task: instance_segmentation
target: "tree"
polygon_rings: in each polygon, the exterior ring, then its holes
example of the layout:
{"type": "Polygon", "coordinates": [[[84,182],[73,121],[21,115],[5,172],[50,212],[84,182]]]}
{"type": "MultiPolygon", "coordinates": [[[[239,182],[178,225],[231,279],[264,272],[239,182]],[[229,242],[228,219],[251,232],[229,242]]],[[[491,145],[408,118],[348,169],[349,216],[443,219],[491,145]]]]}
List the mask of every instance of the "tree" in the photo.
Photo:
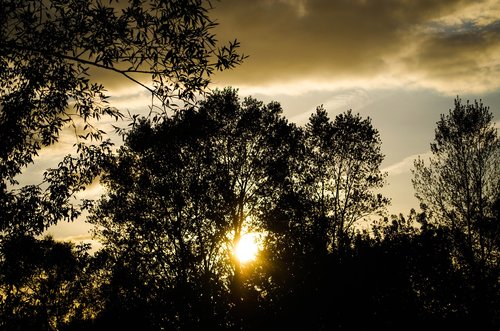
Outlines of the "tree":
{"type": "Polygon", "coordinates": [[[245,98],[241,104],[235,90],[226,89],[214,94],[203,103],[200,108],[200,113],[206,113],[215,124],[213,136],[213,146],[217,165],[222,171],[221,175],[226,186],[222,188],[220,192],[223,196],[227,211],[227,216],[232,233],[229,246],[233,248],[244,232],[266,230],[266,222],[267,212],[273,208],[282,190],[290,181],[290,164],[300,142],[298,132],[295,126],[290,124],[281,114],[282,110],[280,105],[275,102],[265,105],[261,102],[252,98],[245,98]]]}
{"type": "Polygon", "coordinates": [[[125,144],[106,168],[101,181],[109,190],[95,208],[89,221],[101,227],[99,235],[111,265],[111,287],[116,296],[110,303],[109,314],[130,321],[135,318],[146,321],[152,329],[166,324],[178,328],[192,328],[203,324],[212,325],[210,319],[220,319],[222,300],[217,292],[223,279],[218,277],[228,265],[224,256],[220,252],[226,229],[224,219],[219,218],[219,211],[222,207],[217,194],[218,182],[214,172],[213,160],[207,138],[207,118],[198,115],[192,108],[178,113],[157,125],[145,120],[139,122],[126,136],[125,144]],[[152,312],[150,317],[137,316],[148,311],[152,312]],[[122,309],[143,307],[130,311],[122,309]]]}
{"type": "Polygon", "coordinates": [[[432,216],[435,222],[451,229],[454,234],[453,243],[461,257],[472,268],[489,263],[498,264],[499,234],[498,209],[500,198],[500,144],[489,108],[478,102],[464,104],[457,97],[454,108],[447,115],[442,115],[435,131],[435,138],[431,146],[432,157],[430,157],[428,166],[421,157],[415,161],[414,176],[413,183],[417,197],[432,216]]]}
{"type": "MultiPolygon", "coordinates": [[[[237,54],[238,43],[234,41],[225,46],[218,45],[212,30],[216,24],[209,18],[210,2],[201,0],[186,0],[172,1],[156,0],[146,1],[42,0],[15,1],[0,0],[0,244],[7,245],[13,237],[25,235],[34,243],[30,247],[45,244],[29,236],[41,234],[45,229],[61,220],[75,220],[88,203],[77,206],[74,194],[89,185],[112,159],[109,141],[95,142],[103,139],[104,133],[97,124],[103,116],[122,117],[121,112],[110,104],[102,79],[107,75],[115,75],[147,89],[160,102],[159,119],[169,107],[175,110],[174,100],[179,99],[183,103],[192,103],[197,93],[203,93],[214,71],[230,68],[242,61],[243,57],[237,54]],[[69,128],[74,130],[77,142],[76,154],[65,157],[56,168],[47,170],[40,185],[19,186],[16,179],[42,148],[57,143],[62,130],[69,128]]],[[[37,264],[26,264],[25,273],[39,278],[37,264]]],[[[89,290],[79,292],[90,300],[95,293],[91,285],[89,290]]],[[[6,320],[15,319],[17,315],[2,311],[6,320]]],[[[15,263],[10,259],[5,272],[10,273],[15,263]]],[[[0,258],[6,261],[8,250],[2,250],[0,258]]],[[[46,326],[52,322],[41,319],[46,326]]]]}
{"type": "Polygon", "coordinates": [[[499,206],[500,198],[500,144],[489,108],[478,102],[464,104],[458,97],[453,108],[437,122],[434,141],[431,145],[432,155],[427,166],[421,158],[415,161],[413,184],[418,198],[434,224],[448,230],[448,241],[452,248],[455,264],[465,277],[464,287],[468,290],[468,299],[463,302],[467,316],[474,321],[485,323],[496,323],[492,316],[498,316],[498,278],[500,274],[499,256],[500,240],[499,206]]]}
{"type": "Polygon", "coordinates": [[[464,285],[464,278],[455,265],[451,246],[447,243],[448,229],[435,226],[429,222],[425,213],[417,213],[413,208],[406,218],[402,214],[392,215],[374,223],[371,229],[356,238],[353,259],[350,267],[342,273],[351,273],[354,280],[349,283],[350,288],[345,292],[352,308],[363,302],[355,313],[367,316],[363,321],[365,328],[375,325],[387,327],[391,329],[404,327],[410,324],[416,328],[436,327],[441,328],[479,328],[490,325],[491,319],[471,322],[467,315],[467,306],[463,304],[467,296],[467,289],[464,285]]]}
{"type": "Polygon", "coordinates": [[[94,285],[90,265],[92,259],[88,253],[88,246],[75,246],[69,243],[55,242],[51,237],[38,240],[30,236],[20,235],[3,240],[1,246],[0,299],[0,325],[1,329],[16,330],[36,329],[41,330],[59,330],[72,323],[80,322],[91,319],[99,303],[95,300],[94,292],[88,290],[94,285]]]}
{"type": "Polygon", "coordinates": [[[238,311],[245,296],[245,286],[241,267],[233,255],[234,246],[245,231],[264,227],[263,213],[273,201],[285,176],[294,129],[281,115],[281,109],[277,103],[265,104],[249,97],[240,103],[235,90],[214,91],[196,108],[188,108],[158,123],[142,120],[126,135],[125,144],[106,169],[103,182],[109,191],[96,206],[90,220],[100,227],[100,237],[116,271],[124,274],[127,282],[132,278],[132,283],[117,292],[131,296],[126,302],[140,302],[151,308],[145,310],[162,312],[149,319],[159,323],[169,324],[175,327],[194,328],[208,325],[223,328],[239,322],[238,311]],[[158,305],[154,310],[150,303],[158,305]]]}
{"type": "MultiPolygon", "coordinates": [[[[201,0],[188,0],[166,1],[162,0],[117,2],[113,1],[75,0],[35,0],[23,1],[1,0],[0,5],[0,130],[0,191],[2,231],[7,231],[9,225],[20,221],[12,218],[10,206],[18,206],[21,200],[19,196],[26,196],[23,206],[34,203],[41,205],[40,188],[33,186],[12,190],[7,186],[16,184],[16,176],[31,162],[41,148],[56,143],[64,126],[72,125],[79,139],[101,139],[103,133],[94,123],[103,116],[120,117],[121,112],[110,105],[104,87],[99,81],[99,76],[115,74],[142,86],[161,101],[164,110],[172,105],[175,97],[186,103],[194,100],[195,95],[205,89],[214,70],[229,68],[241,62],[243,57],[236,53],[237,41],[225,46],[218,46],[214,35],[211,31],[215,24],[208,16],[210,2],[201,0]]],[[[26,224],[22,226],[26,231],[38,234],[59,219],[51,217],[38,224],[26,224]]],[[[63,215],[70,220],[78,215],[74,214],[63,215]]],[[[67,191],[74,193],[75,187],[68,187],[67,191]]]]}
{"type": "Polygon", "coordinates": [[[369,118],[363,120],[359,114],[355,115],[350,111],[336,116],[332,123],[329,118],[325,108],[318,107],[316,111],[310,118],[305,129],[305,144],[306,152],[303,176],[303,183],[309,189],[307,193],[312,202],[316,218],[315,223],[318,242],[322,243],[324,249],[329,252],[341,251],[348,241],[353,232],[355,223],[371,214],[381,211],[390,201],[381,195],[373,192],[384,184],[385,175],[379,169],[383,156],[380,150],[381,143],[378,131],[374,129],[369,118]]]}
{"type": "Polygon", "coordinates": [[[378,170],[383,157],[380,151],[380,139],[370,120],[348,112],[337,116],[334,121],[330,120],[325,110],[320,106],[297,136],[299,144],[288,164],[287,184],[274,199],[274,204],[267,209],[267,235],[265,245],[266,268],[255,283],[267,297],[260,302],[263,308],[262,319],[272,321],[279,328],[329,329],[342,325],[342,313],[347,311],[342,300],[352,296],[351,288],[344,288],[350,282],[344,269],[349,267],[348,262],[354,243],[355,223],[371,214],[382,210],[388,200],[373,192],[383,184],[385,175],[378,170]]]}

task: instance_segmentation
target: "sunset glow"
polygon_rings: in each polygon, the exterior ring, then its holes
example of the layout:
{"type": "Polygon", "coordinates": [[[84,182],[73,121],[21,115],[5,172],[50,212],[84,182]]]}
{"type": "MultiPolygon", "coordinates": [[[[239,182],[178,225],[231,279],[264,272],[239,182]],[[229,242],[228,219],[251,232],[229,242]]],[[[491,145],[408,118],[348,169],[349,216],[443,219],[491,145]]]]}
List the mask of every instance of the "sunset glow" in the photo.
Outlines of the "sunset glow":
{"type": "Polygon", "coordinates": [[[238,261],[243,264],[251,261],[255,260],[256,257],[259,250],[257,238],[257,233],[248,233],[243,235],[242,235],[240,239],[236,245],[234,251],[234,253],[238,261]]]}

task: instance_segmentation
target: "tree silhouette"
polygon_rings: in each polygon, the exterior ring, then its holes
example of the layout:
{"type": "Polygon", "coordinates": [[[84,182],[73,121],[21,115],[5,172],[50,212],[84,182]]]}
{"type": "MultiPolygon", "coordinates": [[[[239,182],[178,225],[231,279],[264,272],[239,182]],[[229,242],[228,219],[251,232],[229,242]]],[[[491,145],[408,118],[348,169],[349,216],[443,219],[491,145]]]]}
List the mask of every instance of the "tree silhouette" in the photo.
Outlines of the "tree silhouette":
{"type": "Polygon", "coordinates": [[[103,180],[109,192],[101,201],[90,220],[103,228],[100,236],[113,265],[112,286],[121,286],[119,294],[124,296],[121,300],[137,306],[146,305],[140,311],[153,310],[156,305],[158,309],[173,310],[169,316],[152,316],[149,322],[152,327],[159,323],[180,327],[207,321],[198,321],[201,316],[194,315],[198,301],[207,300],[206,312],[210,312],[209,303],[215,310],[220,295],[197,288],[208,284],[215,291],[220,287],[222,269],[227,268],[227,261],[219,254],[227,226],[217,213],[221,205],[215,192],[218,184],[212,171],[211,157],[203,123],[205,119],[190,109],[164,121],[156,127],[145,121],[139,123],[128,135],[114,162],[107,167],[103,180]],[[198,293],[204,293],[206,297],[201,297],[198,293]]]}
{"type": "Polygon", "coordinates": [[[190,328],[211,325],[224,328],[238,322],[238,311],[244,309],[245,285],[240,265],[233,255],[233,247],[243,232],[258,228],[263,229],[262,211],[272,203],[278,184],[286,173],[289,138],[294,129],[280,116],[281,108],[275,103],[267,105],[249,98],[240,103],[234,89],[213,92],[197,109],[189,108],[157,124],[141,120],[126,137],[125,144],[114,161],[107,168],[103,180],[109,191],[95,209],[91,221],[101,227],[100,236],[116,270],[124,269],[125,276],[132,275],[137,293],[132,293],[130,285],[125,289],[136,303],[144,297],[148,304],[155,302],[171,314],[151,317],[156,322],[183,328],[190,328]],[[232,321],[227,318],[228,309],[234,312],[232,321]]]}
{"type": "Polygon", "coordinates": [[[471,314],[479,320],[489,320],[495,309],[492,310],[491,300],[498,300],[498,286],[490,286],[496,283],[500,266],[498,262],[500,225],[498,218],[498,209],[500,194],[500,145],[489,108],[478,102],[462,104],[461,100],[457,98],[453,109],[447,115],[442,115],[435,131],[435,139],[431,146],[432,155],[428,166],[420,157],[415,163],[413,184],[424,209],[435,223],[449,229],[449,241],[453,248],[460,269],[467,275],[469,284],[475,293],[469,294],[473,297],[468,304],[471,314]]]}
{"type": "MultiPolygon", "coordinates": [[[[216,93],[200,106],[200,112],[210,116],[215,125],[213,144],[214,148],[214,159],[217,160],[216,166],[220,169],[224,186],[219,189],[226,207],[225,216],[230,227],[227,245],[230,254],[244,231],[266,231],[267,212],[273,209],[284,187],[288,184],[290,172],[289,165],[293,157],[294,150],[298,148],[298,137],[296,128],[288,123],[281,115],[282,109],[278,103],[272,103],[265,105],[261,102],[251,98],[247,98],[240,104],[235,90],[227,89],[219,93],[216,93]]],[[[235,282],[239,282],[241,271],[235,257],[231,256],[235,282]]]]}
{"type": "Polygon", "coordinates": [[[388,200],[371,192],[383,183],[384,175],[380,173],[379,166],[382,159],[378,134],[372,127],[369,119],[364,120],[348,111],[331,122],[324,109],[318,108],[304,129],[296,133],[299,148],[293,150],[293,158],[289,160],[287,182],[266,213],[267,235],[262,256],[265,261],[265,266],[253,281],[261,290],[260,305],[262,309],[259,316],[275,328],[294,328],[317,329],[342,326],[338,317],[345,301],[352,292],[343,277],[347,274],[340,270],[345,267],[343,259],[348,259],[353,249],[354,230],[353,223],[372,213],[380,211],[388,200]],[[340,293],[345,290],[345,297],[340,293]]]}
{"type": "Polygon", "coordinates": [[[56,242],[50,238],[37,240],[29,236],[20,236],[4,238],[1,248],[2,252],[0,283],[0,290],[2,294],[2,303],[0,311],[0,328],[8,330],[25,330],[29,329],[44,330],[62,329],[71,321],[91,319],[95,306],[99,303],[84,297],[85,294],[92,294],[85,288],[91,284],[91,274],[89,270],[91,259],[87,252],[88,247],[56,242]]]}
{"type": "Polygon", "coordinates": [[[97,124],[103,116],[122,117],[121,112],[110,104],[103,83],[108,78],[123,78],[148,90],[161,103],[156,120],[160,120],[168,109],[176,108],[174,101],[178,99],[183,103],[193,103],[196,95],[204,92],[215,70],[224,70],[240,63],[244,57],[237,54],[238,41],[219,46],[212,31],[216,24],[208,15],[211,6],[209,1],[198,0],[166,1],[81,1],[39,0],[19,1],[1,0],[0,5],[0,241],[2,248],[0,258],[5,267],[0,273],[10,281],[0,295],[2,321],[8,324],[7,328],[59,329],[71,324],[76,330],[85,327],[85,317],[76,317],[62,308],[49,308],[58,306],[60,291],[63,283],[85,278],[89,274],[96,276],[79,289],[78,307],[84,307],[85,303],[92,302],[91,320],[102,310],[100,299],[111,289],[100,283],[110,277],[109,260],[103,252],[90,272],[79,270],[78,276],[65,274],[58,269],[52,273],[65,275],[48,283],[44,277],[50,268],[59,268],[57,264],[44,266],[42,261],[52,255],[52,249],[43,246],[63,247],[56,243],[31,238],[61,220],[75,220],[89,203],[84,201],[81,206],[74,204],[75,193],[85,189],[112,160],[109,141],[94,143],[103,139],[104,133],[97,124]],[[40,185],[19,186],[16,177],[23,173],[25,167],[32,162],[42,148],[56,143],[64,128],[72,128],[78,141],[76,155],[65,157],[56,168],[47,170],[40,185]],[[13,295],[9,292],[16,277],[24,278],[30,276],[30,290],[20,290],[13,295]],[[30,247],[41,247],[43,252],[31,258],[31,251],[15,252],[18,248],[13,242],[23,243],[30,247]],[[22,272],[10,274],[16,270],[15,258],[29,260],[22,272]]]}
{"type": "Polygon", "coordinates": [[[496,210],[500,196],[500,143],[492,121],[492,115],[489,108],[478,102],[463,104],[460,99],[455,99],[455,108],[446,115],[442,115],[436,129],[435,142],[431,144],[432,155],[428,167],[421,158],[415,162],[414,178],[413,183],[417,192],[417,196],[430,212],[434,214],[436,219],[456,232],[456,245],[466,262],[472,267],[477,263],[481,264],[494,262],[491,258],[498,253],[498,243],[499,227],[496,210]]]}
{"type": "Polygon", "coordinates": [[[348,242],[353,232],[353,226],[356,222],[369,215],[379,211],[390,201],[372,191],[383,186],[385,175],[379,169],[383,156],[380,150],[381,143],[378,131],[372,127],[370,118],[362,119],[359,114],[355,115],[350,111],[336,116],[333,122],[329,119],[325,109],[318,107],[315,114],[311,116],[305,130],[306,164],[303,182],[309,189],[308,194],[313,201],[316,216],[318,239],[323,242],[324,248],[330,252],[340,252],[348,242]]]}
{"type": "MultiPolygon", "coordinates": [[[[160,100],[165,109],[171,107],[174,97],[188,103],[206,87],[214,70],[229,68],[239,63],[243,58],[236,53],[237,41],[225,46],[218,46],[212,31],[215,24],[208,16],[209,3],[202,0],[174,1],[130,1],[118,3],[92,0],[78,1],[44,0],[16,1],[2,0],[0,4],[0,142],[0,200],[2,204],[2,224],[27,223],[19,228],[39,234],[48,226],[58,221],[59,217],[51,217],[30,224],[26,217],[23,221],[15,217],[7,206],[23,204],[29,210],[31,205],[44,206],[39,187],[30,186],[14,191],[7,189],[7,183],[16,184],[15,176],[21,173],[23,168],[31,162],[41,148],[56,143],[64,126],[72,126],[80,139],[102,139],[103,132],[94,124],[103,116],[121,117],[120,111],[110,105],[104,87],[99,81],[106,75],[115,74],[142,86],[160,100]]],[[[67,219],[73,220],[77,215],[73,213],[61,213],[67,219]]],[[[9,226],[1,226],[1,231],[7,231],[9,226]]],[[[73,192],[70,186],[67,191],[73,192]]]]}

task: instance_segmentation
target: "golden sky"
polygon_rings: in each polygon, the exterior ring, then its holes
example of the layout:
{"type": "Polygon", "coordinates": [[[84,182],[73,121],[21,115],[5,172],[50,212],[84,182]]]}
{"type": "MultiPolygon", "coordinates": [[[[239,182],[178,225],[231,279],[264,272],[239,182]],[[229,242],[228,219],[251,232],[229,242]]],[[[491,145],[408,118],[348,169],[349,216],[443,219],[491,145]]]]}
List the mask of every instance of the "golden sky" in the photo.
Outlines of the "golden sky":
{"type": "Polygon", "coordinates": [[[295,82],[303,82],[298,87],[314,89],[314,85],[330,88],[361,86],[366,87],[398,87],[402,85],[432,89],[452,95],[463,91],[479,93],[497,90],[500,84],[500,2],[496,0],[471,1],[447,0],[274,0],[223,0],[214,4],[213,16],[220,24],[216,31],[221,41],[237,38],[241,42],[243,52],[250,56],[244,65],[218,76],[217,80],[224,84],[255,87],[285,85],[292,89],[295,82]]]}

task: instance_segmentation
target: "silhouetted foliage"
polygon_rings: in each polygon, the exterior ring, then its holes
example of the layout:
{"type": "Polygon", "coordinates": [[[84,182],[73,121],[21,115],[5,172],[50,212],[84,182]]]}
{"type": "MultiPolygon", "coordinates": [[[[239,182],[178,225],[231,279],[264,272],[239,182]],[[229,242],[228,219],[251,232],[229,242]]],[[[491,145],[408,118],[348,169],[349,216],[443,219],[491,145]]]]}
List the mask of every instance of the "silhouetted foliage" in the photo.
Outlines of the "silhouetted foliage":
{"type": "Polygon", "coordinates": [[[425,211],[429,214],[432,222],[446,229],[448,236],[447,241],[451,247],[457,268],[464,273],[464,284],[471,292],[464,304],[465,314],[476,320],[491,320],[494,315],[498,316],[498,280],[500,269],[499,259],[500,249],[500,226],[498,209],[500,198],[500,144],[489,108],[478,102],[463,104],[457,97],[454,108],[447,115],[442,115],[435,131],[435,139],[431,146],[432,155],[427,166],[422,158],[415,161],[413,185],[425,211]]]}
{"type": "Polygon", "coordinates": [[[208,1],[75,1],[50,0],[0,1],[0,329],[13,330],[184,330],[201,329],[262,330],[389,329],[458,328],[498,330],[499,324],[499,142],[489,109],[480,103],[463,105],[457,98],[454,108],[438,122],[430,165],[416,160],[414,184],[423,210],[382,218],[369,226],[366,220],[381,215],[389,200],[376,192],[384,183],[380,137],[370,120],[346,111],[331,120],[323,107],[319,107],[302,129],[287,121],[276,101],[266,105],[253,98],[239,99],[234,89],[216,90],[195,104],[195,95],[206,87],[214,70],[229,68],[241,62],[237,41],[217,49],[208,1]],[[117,74],[149,90],[162,104],[147,118],[134,117],[130,130],[122,130],[124,145],[114,153],[110,141],[102,141],[103,132],[92,125],[103,116],[121,117],[120,112],[109,105],[103,85],[99,85],[99,69],[117,74]],[[17,187],[16,178],[44,146],[53,145],[66,125],[72,125],[79,139],[101,141],[93,144],[78,143],[76,155],[65,157],[56,168],[45,171],[43,184],[17,187]],[[92,212],[88,218],[104,248],[91,256],[87,247],[33,237],[61,219],[74,220],[87,207],[92,212]],[[233,250],[245,233],[256,231],[262,239],[257,259],[243,264],[233,250]],[[102,199],[75,204],[75,194],[98,178],[107,190],[102,199]],[[90,75],[89,67],[98,69],[97,74],[90,75]],[[142,83],[147,75],[153,86],[142,83]],[[167,117],[166,109],[177,109],[167,117]],[[172,102],[181,99],[181,108],[172,102]]]}
{"type": "Polygon", "coordinates": [[[348,258],[351,252],[355,231],[355,223],[382,210],[388,200],[372,192],[383,184],[384,176],[379,169],[383,156],[380,152],[380,141],[377,131],[372,127],[369,119],[363,119],[349,111],[338,115],[332,122],[324,109],[320,107],[311,117],[309,122],[299,136],[301,148],[289,165],[291,175],[289,183],[282,191],[274,207],[268,209],[267,235],[265,245],[265,267],[257,283],[263,294],[262,304],[268,312],[265,319],[288,325],[275,325],[274,327],[314,329],[325,327],[325,318],[332,316],[323,302],[333,305],[332,296],[339,296],[329,290],[342,284],[340,280],[335,285],[336,269],[344,258],[348,258]]]}
{"type": "MultiPolygon", "coordinates": [[[[201,0],[163,1],[105,1],[83,0],[74,1],[50,0],[11,1],[2,0],[0,4],[0,142],[0,199],[2,203],[0,231],[10,231],[10,226],[15,224],[16,230],[39,234],[46,228],[61,219],[74,220],[79,214],[73,210],[67,210],[66,200],[61,197],[51,203],[62,202],[61,211],[45,211],[46,203],[44,195],[53,195],[36,186],[22,187],[15,191],[7,188],[7,184],[16,185],[16,176],[31,162],[41,148],[57,142],[62,129],[71,125],[79,139],[102,139],[104,131],[93,125],[104,116],[121,117],[121,112],[110,105],[102,82],[104,75],[115,75],[129,80],[146,88],[161,101],[164,111],[172,106],[175,98],[188,103],[193,101],[196,93],[204,91],[214,70],[231,68],[244,58],[236,53],[238,45],[236,41],[226,46],[218,46],[212,30],[215,24],[208,16],[210,2],[201,0]],[[18,215],[15,211],[17,207],[28,208],[30,215],[18,215]],[[143,83],[146,78],[153,86],[143,83]]],[[[65,196],[71,196],[79,187],[67,185],[65,196]]],[[[64,163],[58,171],[79,171],[64,163]]],[[[92,179],[84,178],[82,185],[92,179]]],[[[66,183],[59,183],[60,190],[66,183]]]]}
{"type": "Polygon", "coordinates": [[[478,102],[463,105],[460,99],[455,99],[455,108],[446,115],[442,115],[440,120],[437,124],[435,142],[431,144],[432,156],[428,167],[421,158],[415,162],[414,178],[413,182],[417,192],[417,196],[436,220],[458,234],[454,245],[471,268],[473,264],[493,263],[499,252],[499,227],[496,209],[500,198],[500,142],[492,121],[492,115],[489,108],[478,102]]]}
{"type": "Polygon", "coordinates": [[[3,238],[1,245],[1,255],[0,294],[2,298],[0,306],[0,329],[5,330],[59,330],[64,328],[69,322],[78,320],[83,321],[93,319],[95,308],[98,304],[93,298],[95,291],[86,287],[92,285],[96,280],[92,279],[91,264],[91,258],[85,245],[76,247],[68,243],[56,242],[50,238],[38,240],[28,236],[21,235],[13,237],[3,238]]]}
{"type": "MultiPolygon", "coordinates": [[[[197,110],[190,108],[156,124],[142,119],[126,137],[125,144],[102,178],[109,192],[98,204],[90,221],[100,226],[100,237],[114,264],[113,273],[124,267],[126,277],[137,283],[133,294],[129,285],[123,291],[134,303],[147,301],[148,308],[154,302],[161,307],[161,315],[151,316],[147,320],[179,328],[193,328],[217,322],[219,328],[229,326],[239,321],[226,321],[228,309],[235,311],[235,317],[242,306],[244,285],[239,263],[233,256],[233,248],[243,233],[257,229],[264,230],[262,214],[273,202],[286,176],[292,134],[295,130],[281,115],[281,108],[275,103],[265,105],[249,97],[240,104],[235,91],[230,89],[212,93],[197,110]],[[140,284],[148,284],[146,289],[140,284]]],[[[119,280],[112,278],[111,282],[116,284],[119,280]]]]}
{"type": "MultiPolygon", "coordinates": [[[[208,15],[211,5],[209,1],[199,0],[166,1],[160,0],[143,1],[45,0],[12,1],[0,0],[0,241],[1,249],[0,328],[12,330],[42,330],[81,329],[99,327],[97,315],[106,308],[124,311],[141,307],[141,301],[118,301],[117,287],[107,286],[109,277],[125,277],[120,270],[131,271],[126,268],[112,270],[110,260],[105,251],[90,259],[85,249],[76,249],[70,245],[33,237],[61,220],[75,220],[90,203],[84,200],[79,206],[74,195],[89,185],[112,160],[110,141],[102,141],[105,134],[97,123],[105,116],[117,119],[123,114],[110,104],[103,83],[119,77],[144,87],[162,106],[151,105],[155,121],[160,121],[168,109],[176,109],[175,99],[182,104],[192,104],[198,94],[203,94],[215,70],[223,70],[239,64],[245,58],[237,53],[238,41],[223,46],[218,44],[212,31],[216,24],[208,15]],[[42,184],[19,186],[18,177],[35,158],[40,150],[57,142],[61,133],[68,129],[74,131],[77,153],[65,157],[56,168],[45,171],[42,184]]],[[[144,284],[137,281],[148,278],[130,278],[129,286],[144,284]]]]}
{"type": "Polygon", "coordinates": [[[381,186],[385,176],[379,169],[382,160],[379,135],[368,120],[347,111],[330,121],[324,109],[319,108],[305,128],[298,128],[283,119],[278,103],[264,104],[250,97],[240,102],[234,90],[226,89],[212,94],[196,108],[188,108],[158,122],[140,119],[125,137],[125,144],[114,157],[107,159],[103,181],[109,191],[95,207],[91,220],[98,225],[104,248],[99,255],[103,262],[100,293],[104,293],[104,304],[91,327],[138,327],[155,330],[163,328],[186,329],[367,329],[378,327],[389,329],[438,327],[495,329],[498,324],[498,271],[490,263],[482,269],[485,273],[475,282],[464,270],[453,244],[456,232],[429,210],[385,218],[361,230],[354,225],[368,215],[376,215],[389,201],[373,192],[381,186]],[[233,255],[234,244],[245,231],[260,231],[264,239],[257,261],[240,264],[233,255]]]}
{"type": "Polygon", "coordinates": [[[378,131],[374,129],[369,118],[363,120],[360,115],[354,115],[351,111],[338,115],[332,122],[328,117],[326,110],[320,106],[310,118],[305,131],[305,144],[306,152],[302,184],[308,188],[308,195],[313,200],[313,204],[316,226],[318,234],[317,240],[323,243],[325,249],[330,252],[335,251],[342,251],[354,231],[354,226],[356,222],[383,209],[388,204],[389,200],[381,195],[372,192],[383,186],[385,175],[379,169],[383,156],[380,150],[381,143],[378,131]]]}

